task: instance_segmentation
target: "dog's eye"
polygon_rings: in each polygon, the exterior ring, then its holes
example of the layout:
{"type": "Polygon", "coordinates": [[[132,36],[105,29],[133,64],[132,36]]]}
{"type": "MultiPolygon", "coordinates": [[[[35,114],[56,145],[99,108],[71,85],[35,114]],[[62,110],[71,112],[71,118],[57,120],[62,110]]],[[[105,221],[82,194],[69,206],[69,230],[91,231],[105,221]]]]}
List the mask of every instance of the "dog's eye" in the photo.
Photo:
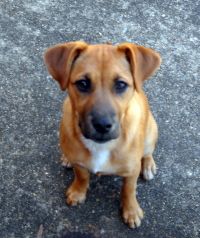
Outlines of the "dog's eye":
{"type": "Polygon", "coordinates": [[[121,80],[116,80],[115,82],[114,89],[117,94],[121,94],[121,93],[125,92],[128,86],[129,85],[125,82],[121,80]]]}
{"type": "Polygon", "coordinates": [[[81,92],[87,93],[88,92],[91,90],[91,83],[90,79],[86,78],[85,79],[81,79],[75,82],[75,84],[78,90],[81,92]]]}

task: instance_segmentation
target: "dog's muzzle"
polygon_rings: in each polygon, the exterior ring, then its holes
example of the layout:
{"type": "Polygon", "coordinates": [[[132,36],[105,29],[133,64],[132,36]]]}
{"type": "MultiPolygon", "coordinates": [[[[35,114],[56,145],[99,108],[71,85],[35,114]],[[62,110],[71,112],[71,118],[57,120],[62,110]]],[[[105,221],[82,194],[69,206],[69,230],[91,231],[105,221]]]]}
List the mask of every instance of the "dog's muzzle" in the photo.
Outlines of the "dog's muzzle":
{"type": "Polygon", "coordinates": [[[95,111],[86,116],[85,120],[82,120],[79,124],[82,132],[84,136],[88,139],[90,139],[98,143],[104,143],[111,140],[118,138],[119,134],[119,124],[116,116],[113,112],[107,113],[102,114],[101,112],[97,112],[95,111]]]}

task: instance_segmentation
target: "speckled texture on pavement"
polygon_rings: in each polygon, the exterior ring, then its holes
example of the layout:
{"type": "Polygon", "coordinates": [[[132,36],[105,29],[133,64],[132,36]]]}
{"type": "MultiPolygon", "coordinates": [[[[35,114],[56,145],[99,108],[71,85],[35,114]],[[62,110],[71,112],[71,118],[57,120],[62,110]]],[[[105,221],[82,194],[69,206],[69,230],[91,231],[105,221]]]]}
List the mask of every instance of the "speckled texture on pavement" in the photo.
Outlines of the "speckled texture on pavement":
{"type": "Polygon", "coordinates": [[[200,122],[200,83],[199,79],[200,69],[200,2],[189,0],[156,1],[124,0],[113,1],[93,0],[74,1],[60,0],[23,0],[19,1],[9,0],[0,1],[0,167],[0,237],[6,238],[39,237],[111,237],[122,238],[126,237],[151,238],[196,238],[200,236],[200,122]],[[156,178],[150,182],[145,182],[140,179],[138,185],[138,199],[145,212],[145,218],[140,229],[132,230],[122,223],[119,212],[121,179],[117,177],[104,177],[98,178],[92,175],[90,190],[85,204],[77,207],[70,208],[65,205],[64,189],[72,181],[73,171],[62,168],[59,163],[58,130],[61,111],[61,103],[66,94],[60,91],[58,85],[49,77],[42,60],[42,55],[45,49],[53,44],[73,40],[84,40],[91,43],[106,42],[118,43],[124,41],[134,42],[154,48],[162,55],[163,63],[159,72],[152,79],[145,83],[145,90],[149,98],[152,109],[160,128],[160,135],[158,145],[154,156],[159,169],[156,178]]]}

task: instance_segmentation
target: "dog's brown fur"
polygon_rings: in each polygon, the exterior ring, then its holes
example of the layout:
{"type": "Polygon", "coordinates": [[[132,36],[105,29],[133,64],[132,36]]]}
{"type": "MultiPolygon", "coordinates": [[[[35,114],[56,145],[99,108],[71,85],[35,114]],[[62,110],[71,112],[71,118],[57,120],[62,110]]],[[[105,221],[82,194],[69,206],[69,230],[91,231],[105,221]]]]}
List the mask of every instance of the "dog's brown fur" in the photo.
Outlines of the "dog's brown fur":
{"type": "Polygon", "coordinates": [[[113,46],[109,44],[93,45],[89,45],[83,42],[71,42],[57,45],[47,50],[44,58],[49,72],[59,83],[62,90],[68,90],[69,97],[66,98],[63,109],[63,116],[60,128],[60,144],[64,155],[63,159],[66,163],[70,162],[74,169],[75,177],[73,182],[67,191],[67,203],[70,205],[75,205],[84,201],[89,184],[89,171],[101,174],[114,174],[124,177],[121,194],[122,214],[124,221],[132,228],[139,226],[143,217],[143,213],[136,199],[136,185],[139,174],[142,172],[145,179],[151,179],[155,173],[156,166],[152,156],[157,139],[158,132],[156,123],[150,111],[147,99],[142,89],[143,81],[150,77],[158,68],[161,62],[160,56],[154,51],[144,47],[129,43],[124,43],[117,46],[113,46]],[[117,138],[102,144],[99,144],[85,139],[79,125],[79,121],[86,120],[86,116],[95,106],[100,110],[105,107],[113,108],[120,126],[120,132],[117,138]],[[85,94],[78,91],[75,85],[77,80],[88,74],[93,87],[92,92],[85,94]],[[121,95],[117,95],[113,90],[114,81],[117,76],[121,78],[129,85],[126,91],[121,95]],[[101,158],[106,161],[101,165],[101,158]],[[96,161],[94,156],[100,157],[96,161]],[[108,159],[104,154],[108,155],[108,159]]]}

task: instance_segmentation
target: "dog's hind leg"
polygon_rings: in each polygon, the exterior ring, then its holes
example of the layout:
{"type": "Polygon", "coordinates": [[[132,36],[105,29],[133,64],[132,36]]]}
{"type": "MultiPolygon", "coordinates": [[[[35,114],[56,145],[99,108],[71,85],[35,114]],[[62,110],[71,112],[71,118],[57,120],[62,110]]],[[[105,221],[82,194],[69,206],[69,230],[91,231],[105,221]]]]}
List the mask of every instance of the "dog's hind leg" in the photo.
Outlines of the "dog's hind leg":
{"type": "Polygon", "coordinates": [[[61,165],[64,167],[68,168],[72,168],[72,166],[67,157],[66,157],[63,153],[60,159],[61,165]]]}
{"type": "Polygon", "coordinates": [[[144,149],[144,154],[142,160],[142,164],[141,171],[143,175],[144,179],[149,180],[153,179],[153,178],[156,173],[156,165],[152,155],[155,148],[155,145],[157,141],[158,134],[158,130],[157,125],[151,113],[150,114],[149,121],[147,129],[147,132],[145,140],[144,149]]]}
{"type": "Polygon", "coordinates": [[[148,155],[150,156],[144,156],[142,159],[142,170],[143,178],[147,180],[149,180],[153,179],[155,174],[156,174],[156,165],[152,155],[148,155]]]}

